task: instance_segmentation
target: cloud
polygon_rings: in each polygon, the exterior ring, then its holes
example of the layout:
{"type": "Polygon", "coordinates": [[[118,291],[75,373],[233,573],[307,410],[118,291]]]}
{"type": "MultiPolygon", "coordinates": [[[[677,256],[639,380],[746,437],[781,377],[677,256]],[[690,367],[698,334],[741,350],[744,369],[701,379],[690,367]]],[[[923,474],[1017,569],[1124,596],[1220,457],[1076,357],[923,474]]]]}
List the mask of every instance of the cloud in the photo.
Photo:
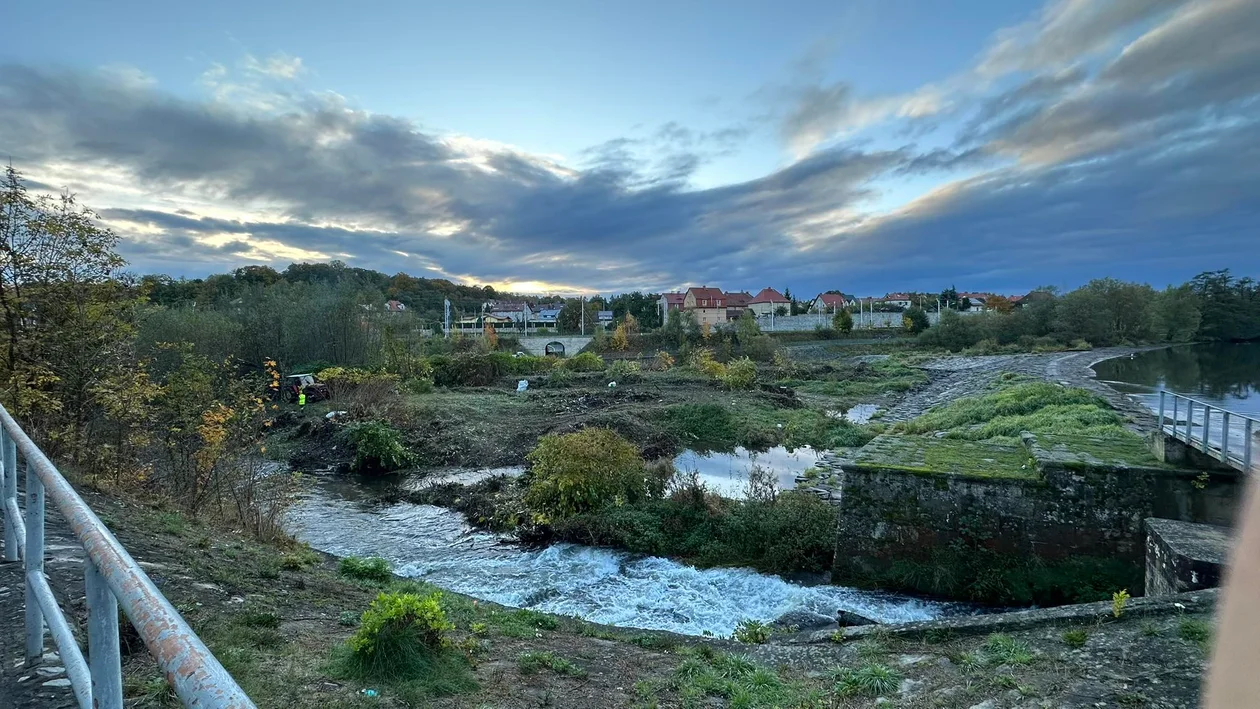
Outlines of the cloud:
{"type": "Polygon", "coordinates": [[[301,58],[292,56],[279,52],[260,60],[251,54],[246,54],[242,62],[245,70],[251,73],[275,79],[291,80],[297,78],[305,69],[301,58]]]}
{"type": "Polygon", "coordinates": [[[851,87],[810,74],[795,87],[778,87],[784,139],[801,151],[793,160],[757,179],[698,190],[687,182],[700,165],[744,146],[751,123],[708,132],[674,122],[647,126],[573,156],[538,155],[476,137],[433,133],[406,119],[367,111],[334,94],[313,92],[225,67],[210,67],[205,100],[184,99],[118,72],[78,72],[20,65],[0,66],[0,150],[39,183],[76,188],[125,238],[126,253],[138,270],[201,274],[249,263],[337,257],[358,266],[499,283],[532,281],[598,290],[659,289],[702,283],[740,289],[789,284],[799,292],[836,288],[860,292],[958,287],[1018,291],[1054,278],[1069,286],[1104,274],[1166,282],[1227,265],[1241,271],[1260,270],[1256,231],[1260,221],[1260,75],[1260,18],[1251,0],[1205,0],[1152,12],[1105,15],[1089,2],[1055,3],[1032,28],[1006,34],[993,47],[1016,38],[1038,55],[1001,80],[949,94],[950,79],[896,97],[855,97],[851,87]],[[905,145],[887,150],[844,138],[855,126],[949,114],[928,148],[905,145]],[[1112,28],[1106,34],[1066,41],[1083,16],[1112,28]]]}

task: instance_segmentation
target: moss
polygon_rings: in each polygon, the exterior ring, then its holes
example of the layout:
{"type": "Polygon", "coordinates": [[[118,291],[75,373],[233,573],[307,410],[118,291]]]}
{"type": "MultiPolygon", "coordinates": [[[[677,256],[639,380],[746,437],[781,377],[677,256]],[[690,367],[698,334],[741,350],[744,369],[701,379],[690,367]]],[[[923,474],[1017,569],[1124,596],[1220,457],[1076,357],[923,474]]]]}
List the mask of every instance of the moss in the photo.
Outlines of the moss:
{"type": "Polygon", "coordinates": [[[918,434],[944,432],[948,437],[979,441],[995,439],[1015,440],[1022,432],[1079,434],[1099,436],[1122,436],[1127,434],[1122,417],[1104,400],[1088,391],[1040,381],[998,380],[992,392],[983,396],[962,398],[935,409],[909,422],[899,424],[894,430],[899,433],[918,434]]]}
{"type": "Polygon", "coordinates": [[[1067,467],[1111,467],[1150,468],[1176,470],[1180,468],[1160,461],[1151,451],[1147,442],[1139,436],[1126,429],[1116,434],[1105,436],[1053,433],[1037,434],[1037,447],[1058,456],[1071,459],[1059,461],[1067,467]]]}
{"type": "Polygon", "coordinates": [[[892,469],[924,474],[949,474],[981,478],[1038,479],[1039,474],[1023,447],[950,439],[942,439],[908,436],[881,435],[857,453],[854,462],[861,467],[892,469]]]}

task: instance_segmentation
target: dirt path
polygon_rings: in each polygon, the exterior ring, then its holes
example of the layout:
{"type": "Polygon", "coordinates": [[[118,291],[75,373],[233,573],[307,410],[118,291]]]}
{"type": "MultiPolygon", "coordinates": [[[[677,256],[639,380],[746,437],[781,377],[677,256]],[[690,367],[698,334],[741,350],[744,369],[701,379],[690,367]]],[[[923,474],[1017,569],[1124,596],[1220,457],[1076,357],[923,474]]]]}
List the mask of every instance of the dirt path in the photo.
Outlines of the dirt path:
{"type": "Polygon", "coordinates": [[[1144,406],[1095,379],[1092,365],[1103,360],[1133,354],[1147,348],[1107,348],[1084,352],[956,357],[944,357],[922,365],[931,378],[928,384],[909,394],[885,413],[882,420],[888,422],[908,421],[936,406],[946,404],[958,398],[980,394],[1001,374],[1010,373],[1043,379],[1089,390],[1099,395],[1128,417],[1136,430],[1152,430],[1156,419],[1144,406]]]}

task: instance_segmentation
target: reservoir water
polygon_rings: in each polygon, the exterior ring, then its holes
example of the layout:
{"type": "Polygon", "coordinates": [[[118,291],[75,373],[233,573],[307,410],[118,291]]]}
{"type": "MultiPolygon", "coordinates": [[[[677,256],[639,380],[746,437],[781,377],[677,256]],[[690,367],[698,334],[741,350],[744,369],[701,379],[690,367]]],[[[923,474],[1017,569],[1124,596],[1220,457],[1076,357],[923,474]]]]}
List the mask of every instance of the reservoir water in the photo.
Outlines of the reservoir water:
{"type": "Polygon", "coordinates": [[[1095,365],[1094,369],[1098,379],[1140,400],[1157,412],[1159,405],[1159,391],[1165,390],[1185,395],[1224,409],[1260,418],[1260,343],[1216,343],[1167,348],[1139,353],[1132,356],[1106,360],[1095,365]]]}

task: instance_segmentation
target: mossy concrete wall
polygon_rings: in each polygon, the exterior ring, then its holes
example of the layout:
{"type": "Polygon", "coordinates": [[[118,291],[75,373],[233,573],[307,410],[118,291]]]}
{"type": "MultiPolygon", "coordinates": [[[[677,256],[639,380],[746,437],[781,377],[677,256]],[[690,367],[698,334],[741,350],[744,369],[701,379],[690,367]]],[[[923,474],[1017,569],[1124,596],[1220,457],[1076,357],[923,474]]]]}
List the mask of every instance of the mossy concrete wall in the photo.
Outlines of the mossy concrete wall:
{"type": "Polygon", "coordinates": [[[1033,556],[1050,561],[1083,556],[1123,559],[1139,566],[1145,557],[1145,518],[1156,517],[1229,526],[1240,494],[1241,477],[1233,473],[1088,464],[1039,451],[1035,441],[1026,441],[1037,460],[1038,475],[1028,478],[926,472],[876,464],[869,460],[858,463],[837,460],[831,467],[828,497],[838,509],[838,532],[832,579],[837,583],[868,578],[884,572],[899,560],[928,561],[937,550],[959,541],[1022,558],[1033,556]]]}
{"type": "Polygon", "coordinates": [[[1169,595],[1219,586],[1230,550],[1230,531],[1224,527],[1163,519],[1146,519],[1146,596],[1169,595]]]}

